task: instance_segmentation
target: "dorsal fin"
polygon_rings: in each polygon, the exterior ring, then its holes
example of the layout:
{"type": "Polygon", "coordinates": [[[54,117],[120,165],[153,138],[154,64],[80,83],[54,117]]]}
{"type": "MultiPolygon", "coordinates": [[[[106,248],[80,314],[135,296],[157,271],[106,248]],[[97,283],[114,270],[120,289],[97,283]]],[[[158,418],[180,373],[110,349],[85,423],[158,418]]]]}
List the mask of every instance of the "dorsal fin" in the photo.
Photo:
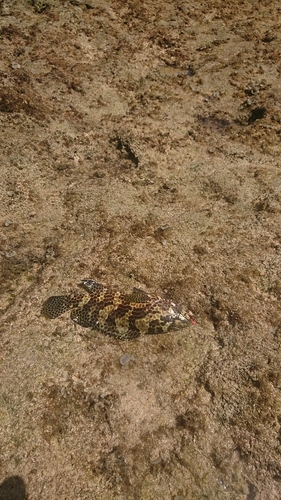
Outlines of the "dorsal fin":
{"type": "Polygon", "coordinates": [[[134,286],[132,293],[126,295],[126,300],[130,303],[146,303],[150,301],[151,300],[151,296],[146,292],[142,290],[135,287],[134,286]]]}
{"type": "Polygon", "coordinates": [[[94,280],[90,279],[84,279],[77,285],[80,287],[81,287],[86,290],[90,294],[97,290],[100,290],[104,288],[104,285],[103,285],[99,283],[94,280]]]}

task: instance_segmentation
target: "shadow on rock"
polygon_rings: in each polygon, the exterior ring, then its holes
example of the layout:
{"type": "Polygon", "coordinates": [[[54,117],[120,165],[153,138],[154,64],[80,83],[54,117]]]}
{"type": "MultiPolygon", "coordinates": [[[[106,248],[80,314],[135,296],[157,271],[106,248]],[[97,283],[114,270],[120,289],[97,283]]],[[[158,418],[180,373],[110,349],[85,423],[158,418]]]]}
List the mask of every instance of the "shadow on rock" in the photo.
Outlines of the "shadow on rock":
{"type": "Polygon", "coordinates": [[[3,481],[0,485],[0,500],[27,500],[27,497],[25,485],[24,481],[18,476],[11,476],[3,481]]]}

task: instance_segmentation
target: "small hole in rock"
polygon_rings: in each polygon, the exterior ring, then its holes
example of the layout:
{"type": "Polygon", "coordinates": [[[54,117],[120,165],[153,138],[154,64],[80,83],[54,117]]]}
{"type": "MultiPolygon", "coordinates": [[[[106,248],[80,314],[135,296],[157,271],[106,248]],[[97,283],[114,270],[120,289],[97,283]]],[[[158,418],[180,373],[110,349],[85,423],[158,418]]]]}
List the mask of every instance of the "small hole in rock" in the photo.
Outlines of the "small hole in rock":
{"type": "Polygon", "coordinates": [[[251,112],[251,114],[248,120],[248,124],[250,124],[256,121],[257,120],[264,118],[266,113],[266,108],[262,107],[256,107],[258,108],[254,108],[251,112]]]}

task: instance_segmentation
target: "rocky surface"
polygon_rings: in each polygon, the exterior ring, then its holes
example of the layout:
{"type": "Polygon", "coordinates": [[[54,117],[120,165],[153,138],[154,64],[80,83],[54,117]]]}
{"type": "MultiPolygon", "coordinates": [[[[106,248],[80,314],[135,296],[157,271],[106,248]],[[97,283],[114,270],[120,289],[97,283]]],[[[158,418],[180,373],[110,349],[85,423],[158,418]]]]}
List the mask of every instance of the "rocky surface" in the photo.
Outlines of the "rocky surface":
{"type": "Polygon", "coordinates": [[[280,364],[281,322],[281,225],[280,138],[281,126],[280,1],[230,1],[141,1],[68,0],[1,0],[0,5],[0,133],[1,137],[0,234],[1,281],[1,472],[0,499],[135,500],[278,500],[281,496],[281,387],[280,364]],[[177,333],[121,342],[75,325],[66,316],[50,322],[40,315],[41,304],[50,295],[66,293],[84,278],[88,277],[130,291],[135,286],[174,300],[195,313],[198,324],[177,333]],[[131,363],[119,362],[129,352],[131,363]]]}

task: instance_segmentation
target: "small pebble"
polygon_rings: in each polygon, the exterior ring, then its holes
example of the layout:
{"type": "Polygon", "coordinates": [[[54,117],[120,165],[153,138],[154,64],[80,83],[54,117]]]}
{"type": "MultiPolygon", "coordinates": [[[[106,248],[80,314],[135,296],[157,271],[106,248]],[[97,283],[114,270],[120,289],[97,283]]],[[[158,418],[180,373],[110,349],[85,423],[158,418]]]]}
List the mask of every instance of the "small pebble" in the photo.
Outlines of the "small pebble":
{"type": "Polygon", "coordinates": [[[126,353],[122,355],[119,360],[121,365],[124,366],[129,365],[127,364],[131,361],[134,361],[135,359],[133,355],[129,353],[126,353]]]}
{"type": "Polygon", "coordinates": [[[12,70],[13,69],[20,69],[21,67],[21,65],[17,63],[11,63],[12,70]]]}
{"type": "Polygon", "coordinates": [[[5,251],[7,252],[1,252],[2,255],[4,255],[4,257],[9,258],[15,257],[16,256],[16,252],[14,251],[9,251],[11,252],[5,251]]]}

